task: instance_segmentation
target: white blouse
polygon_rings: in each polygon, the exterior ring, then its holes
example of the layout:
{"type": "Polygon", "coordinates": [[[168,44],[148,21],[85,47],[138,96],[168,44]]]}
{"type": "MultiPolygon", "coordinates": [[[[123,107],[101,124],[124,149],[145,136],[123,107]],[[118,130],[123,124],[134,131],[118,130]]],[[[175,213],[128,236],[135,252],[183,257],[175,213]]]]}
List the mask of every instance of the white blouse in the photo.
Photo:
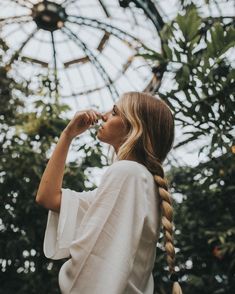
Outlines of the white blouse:
{"type": "Polygon", "coordinates": [[[70,258],[62,266],[59,273],[59,286],[62,294],[94,294],[98,293],[105,294],[153,294],[154,286],[152,272],[156,254],[156,246],[159,236],[161,214],[160,216],[159,195],[152,175],[144,165],[131,160],[119,160],[108,167],[102,177],[99,187],[92,191],[84,192],[76,192],[69,189],[62,189],[62,195],[60,213],[49,210],[43,248],[46,257],[52,259],[70,258]]]}

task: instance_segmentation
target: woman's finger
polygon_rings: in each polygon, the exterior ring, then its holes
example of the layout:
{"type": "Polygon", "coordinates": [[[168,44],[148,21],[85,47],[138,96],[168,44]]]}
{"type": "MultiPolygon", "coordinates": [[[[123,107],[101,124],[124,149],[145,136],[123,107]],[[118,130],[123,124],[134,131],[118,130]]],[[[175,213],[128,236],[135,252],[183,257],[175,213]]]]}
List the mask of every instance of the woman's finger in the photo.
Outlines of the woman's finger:
{"type": "Polygon", "coordinates": [[[89,117],[89,123],[92,124],[93,124],[94,120],[94,113],[93,115],[92,111],[88,111],[88,113],[87,113],[89,117]]]}
{"type": "Polygon", "coordinates": [[[94,111],[91,111],[93,121],[96,121],[97,117],[94,111]]]}
{"type": "Polygon", "coordinates": [[[97,111],[94,111],[98,119],[100,119],[102,115],[102,114],[97,111]]]}
{"type": "Polygon", "coordinates": [[[100,114],[98,112],[94,111],[93,111],[95,118],[95,120],[98,120],[100,118],[100,114]]]}
{"type": "Polygon", "coordinates": [[[76,114],[76,118],[80,119],[79,118],[79,117],[83,120],[85,124],[92,124],[92,125],[96,122],[98,122],[98,120],[101,116],[102,115],[97,112],[91,109],[89,109],[82,111],[78,111],[76,114]]]}
{"type": "Polygon", "coordinates": [[[86,123],[90,123],[91,118],[90,117],[88,113],[85,113],[86,117],[86,123]]]}
{"type": "Polygon", "coordinates": [[[90,109],[89,113],[91,117],[92,121],[92,123],[96,122],[98,120],[98,116],[95,111],[91,110],[90,109]]]}

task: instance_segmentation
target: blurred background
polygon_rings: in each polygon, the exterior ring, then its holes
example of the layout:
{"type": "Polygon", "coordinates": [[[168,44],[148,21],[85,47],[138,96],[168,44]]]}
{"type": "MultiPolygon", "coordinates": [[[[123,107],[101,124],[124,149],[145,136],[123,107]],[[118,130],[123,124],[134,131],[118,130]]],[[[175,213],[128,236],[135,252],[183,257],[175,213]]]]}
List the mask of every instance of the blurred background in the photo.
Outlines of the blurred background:
{"type": "MultiPolygon", "coordinates": [[[[176,126],[175,144],[164,164],[174,203],[175,240],[177,268],[184,293],[205,294],[235,293],[235,187],[234,183],[235,169],[234,117],[235,111],[235,5],[233,0],[118,0],[43,0],[1,0],[0,5],[0,199],[0,293],[25,293],[34,294],[59,293],[58,282],[58,272],[64,260],[52,261],[44,257],[42,250],[47,217],[47,211],[35,203],[36,192],[43,172],[60,134],[77,110],[92,108],[101,112],[109,110],[122,93],[129,91],[144,91],[157,95],[167,103],[174,113],[176,126]]],[[[91,128],[73,141],[67,161],[63,186],[78,191],[94,189],[99,184],[101,175],[110,163],[110,149],[96,138],[96,128],[91,128]]],[[[155,294],[170,293],[171,285],[169,281],[162,234],[157,245],[157,255],[153,272],[155,281],[155,294]]]]}

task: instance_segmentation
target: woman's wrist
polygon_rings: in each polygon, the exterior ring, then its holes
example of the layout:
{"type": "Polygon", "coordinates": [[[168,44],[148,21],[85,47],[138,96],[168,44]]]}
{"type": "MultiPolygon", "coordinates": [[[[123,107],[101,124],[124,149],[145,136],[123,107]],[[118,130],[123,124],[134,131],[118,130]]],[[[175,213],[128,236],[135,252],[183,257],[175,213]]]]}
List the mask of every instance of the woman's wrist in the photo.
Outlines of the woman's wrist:
{"type": "Polygon", "coordinates": [[[72,136],[72,134],[66,129],[65,128],[62,132],[60,137],[62,137],[66,139],[66,141],[67,139],[70,144],[72,140],[73,140],[74,136],[72,136]]]}

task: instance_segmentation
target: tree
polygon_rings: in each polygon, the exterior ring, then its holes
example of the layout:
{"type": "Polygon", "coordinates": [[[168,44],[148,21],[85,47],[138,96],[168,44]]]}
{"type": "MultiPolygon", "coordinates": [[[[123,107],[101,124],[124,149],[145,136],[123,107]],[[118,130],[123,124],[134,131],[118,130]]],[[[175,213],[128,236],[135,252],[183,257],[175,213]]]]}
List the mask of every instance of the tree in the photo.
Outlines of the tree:
{"type": "MultiPolygon", "coordinates": [[[[48,211],[35,203],[35,198],[38,185],[52,148],[61,132],[67,124],[66,113],[70,108],[58,102],[58,94],[53,86],[53,81],[48,77],[40,77],[40,87],[37,91],[31,91],[31,81],[16,81],[14,77],[10,77],[6,68],[2,66],[0,70],[0,84],[1,94],[0,113],[1,127],[0,148],[1,152],[0,171],[0,200],[1,204],[0,211],[0,250],[1,254],[0,261],[1,266],[0,279],[1,286],[0,293],[44,293],[59,293],[58,284],[58,272],[64,260],[53,262],[45,258],[42,249],[48,211]],[[34,105],[33,111],[27,110],[30,103],[34,105]]],[[[95,134],[93,130],[89,131],[95,145],[90,145],[79,139],[75,141],[73,148],[78,154],[75,159],[67,163],[63,185],[77,191],[87,190],[85,183],[90,180],[85,172],[88,167],[102,167],[105,163],[106,158],[101,153],[101,146],[95,139],[95,134]],[[79,151],[83,149],[83,154],[79,151]],[[79,161],[76,159],[80,156],[79,161]]],[[[2,40],[0,43],[1,57],[8,48],[2,40]]],[[[95,188],[94,183],[90,183],[90,189],[95,188]]]]}
{"type": "Polygon", "coordinates": [[[233,181],[235,173],[234,155],[230,152],[204,163],[200,163],[196,168],[180,168],[173,172],[173,185],[175,192],[183,194],[183,202],[177,205],[175,218],[177,230],[180,231],[177,247],[181,248],[178,258],[182,265],[186,260],[184,268],[184,274],[189,278],[184,292],[195,293],[199,291],[202,293],[233,293],[235,288],[234,276],[235,268],[235,234],[234,223],[235,219],[234,214],[235,200],[233,196],[235,189],[233,181]]]}
{"type": "MultiPolygon", "coordinates": [[[[234,174],[234,138],[232,134],[234,117],[235,70],[232,65],[230,52],[235,43],[234,18],[201,18],[195,5],[190,5],[183,8],[182,12],[170,23],[165,25],[161,31],[162,45],[162,52],[158,53],[146,47],[143,51],[143,56],[152,61],[155,71],[165,68],[161,86],[166,81],[173,86],[166,91],[160,86],[158,94],[174,110],[176,123],[183,129],[183,139],[173,148],[176,149],[189,143],[198,144],[202,138],[208,140],[198,151],[198,155],[203,152],[207,156],[207,161],[195,167],[185,166],[171,166],[171,171],[168,175],[171,180],[172,194],[180,193],[182,197],[181,204],[174,201],[176,232],[175,230],[176,246],[179,251],[176,258],[178,262],[183,286],[185,293],[233,293],[235,289],[234,278],[235,255],[234,206],[234,198],[235,187],[232,181],[234,174]]],[[[156,262],[154,272],[156,293],[168,293],[169,289],[163,245],[159,241],[156,262]]]]}
{"type": "MultiPolygon", "coordinates": [[[[183,140],[178,143],[175,149],[192,142],[196,144],[204,137],[208,143],[203,145],[198,151],[207,155],[207,161],[195,167],[185,166],[172,166],[169,175],[173,196],[180,192],[182,196],[182,203],[175,202],[176,246],[179,250],[176,259],[180,269],[180,274],[185,293],[234,293],[234,266],[235,262],[234,243],[234,187],[232,180],[234,176],[234,140],[232,134],[234,111],[234,81],[235,75],[230,56],[231,49],[234,44],[234,35],[233,18],[201,18],[195,6],[191,5],[182,9],[182,13],[170,23],[165,25],[161,32],[162,44],[162,52],[158,53],[146,47],[141,54],[152,61],[154,73],[163,72],[162,84],[171,80],[172,88],[165,91],[163,86],[159,88],[159,94],[175,112],[175,119],[184,132],[183,140]]],[[[59,293],[57,280],[58,271],[64,260],[54,262],[46,260],[42,252],[42,244],[46,222],[47,212],[34,203],[35,194],[51,148],[67,121],[62,117],[68,109],[59,103],[50,78],[41,77],[41,88],[38,94],[30,91],[30,81],[17,82],[9,76],[6,68],[0,68],[1,95],[0,113],[1,127],[1,172],[0,176],[1,202],[1,237],[0,241],[1,255],[1,293],[39,293],[59,293]],[[38,96],[34,111],[25,111],[25,97],[28,101],[33,94],[38,96]],[[42,100],[42,96],[50,97],[50,101],[42,100]],[[48,88],[49,92],[43,92],[48,88]]],[[[85,154],[80,164],[72,162],[67,165],[64,181],[64,185],[79,191],[85,189],[84,183],[87,179],[83,170],[93,165],[102,166],[103,162],[98,143],[94,148],[78,141],[74,148],[78,151],[85,150],[85,154]]],[[[163,248],[161,238],[158,247],[156,265],[154,269],[155,287],[156,293],[169,293],[169,285],[163,248]]],[[[0,47],[2,57],[7,47],[2,41],[0,47]]]]}

